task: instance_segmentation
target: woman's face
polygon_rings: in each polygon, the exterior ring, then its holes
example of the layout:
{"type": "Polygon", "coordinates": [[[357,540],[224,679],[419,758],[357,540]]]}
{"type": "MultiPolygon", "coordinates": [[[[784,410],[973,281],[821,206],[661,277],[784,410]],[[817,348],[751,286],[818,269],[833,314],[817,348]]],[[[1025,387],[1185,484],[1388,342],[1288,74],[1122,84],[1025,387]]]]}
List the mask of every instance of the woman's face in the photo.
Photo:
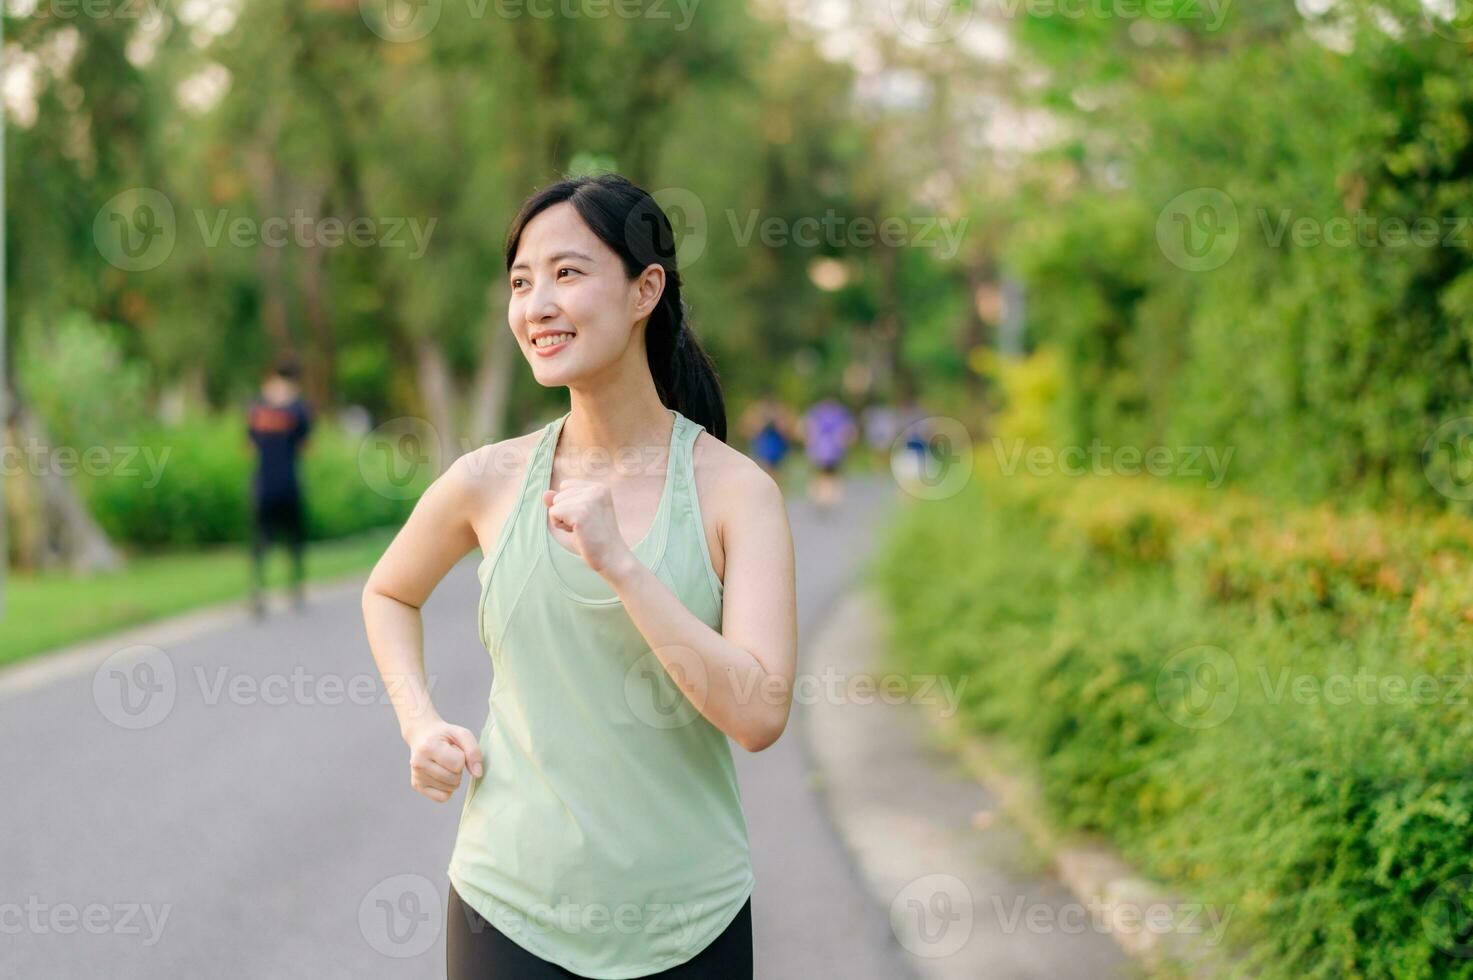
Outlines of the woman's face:
{"type": "Polygon", "coordinates": [[[626,357],[643,357],[642,329],[631,328],[651,313],[663,287],[663,270],[655,264],[634,280],[627,279],[621,260],[586,226],[571,204],[564,202],[547,208],[528,223],[523,230],[509,276],[508,322],[539,383],[545,386],[567,385],[600,372],[626,357]]]}

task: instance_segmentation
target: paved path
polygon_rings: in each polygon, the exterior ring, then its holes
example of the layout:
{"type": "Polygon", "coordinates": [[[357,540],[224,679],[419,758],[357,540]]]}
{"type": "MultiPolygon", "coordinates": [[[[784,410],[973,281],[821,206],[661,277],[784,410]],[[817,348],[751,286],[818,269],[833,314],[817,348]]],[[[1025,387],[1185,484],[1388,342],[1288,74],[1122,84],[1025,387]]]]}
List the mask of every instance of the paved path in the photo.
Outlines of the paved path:
{"type": "MultiPolygon", "coordinates": [[[[804,716],[806,743],[813,747],[828,804],[878,903],[890,910],[895,933],[918,975],[926,980],[1060,980],[1066,978],[1121,980],[1142,975],[1110,934],[1109,920],[1075,897],[990,792],[960,768],[938,742],[932,716],[954,714],[961,689],[949,679],[916,677],[911,695],[901,695],[898,688],[845,686],[854,696],[816,699],[804,716]]],[[[858,590],[845,596],[805,648],[806,668],[819,678],[888,678],[894,669],[885,665],[890,628],[878,597],[858,590]]]]}
{"type": "MultiPolygon", "coordinates": [[[[98,664],[112,650],[56,661],[65,667],[0,692],[0,828],[0,978],[291,980],[442,977],[445,869],[463,797],[437,805],[408,788],[406,755],[391,708],[376,698],[377,675],[363,635],[357,586],[316,592],[310,609],[253,625],[233,614],[204,616],[207,631],[135,631],[127,644],[150,638],[159,649],[98,664]]],[[[759,978],[903,978],[909,976],[884,908],[872,898],[814,788],[800,705],[783,740],[757,756],[735,749],[757,867],[754,925],[759,978]]],[[[840,514],[822,520],[798,499],[791,507],[799,560],[800,635],[805,641],[851,582],[894,495],[892,484],[853,484],[840,514]]],[[[425,607],[426,645],[437,705],[444,716],[477,731],[485,717],[491,665],[475,637],[475,558],[454,569],[425,607]]]]}

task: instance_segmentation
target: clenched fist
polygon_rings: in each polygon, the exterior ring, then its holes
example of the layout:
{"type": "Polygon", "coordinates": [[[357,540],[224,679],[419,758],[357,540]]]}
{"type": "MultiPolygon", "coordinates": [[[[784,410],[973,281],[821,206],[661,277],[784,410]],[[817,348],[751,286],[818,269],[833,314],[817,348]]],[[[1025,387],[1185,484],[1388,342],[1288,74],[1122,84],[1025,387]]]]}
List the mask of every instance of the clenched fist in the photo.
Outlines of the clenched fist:
{"type": "Polygon", "coordinates": [[[463,771],[469,769],[473,777],[479,778],[483,773],[482,754],[477,737],[468,729],[437,719],[415,729],[405,738],[410,750],[411,787],[437,802],[446,802],[460,784],[463,771]]]}
{"type": "Polygon", "coordinates": [[[609,486],[593,481],[569,479],[559,491],[544,491],[543,502],[548,508],[549,519],[553,526],[571,532],[578,550],[588,567],[603,576],[621,563],[632,559],[632,552],[619,533],[609,486]]]}

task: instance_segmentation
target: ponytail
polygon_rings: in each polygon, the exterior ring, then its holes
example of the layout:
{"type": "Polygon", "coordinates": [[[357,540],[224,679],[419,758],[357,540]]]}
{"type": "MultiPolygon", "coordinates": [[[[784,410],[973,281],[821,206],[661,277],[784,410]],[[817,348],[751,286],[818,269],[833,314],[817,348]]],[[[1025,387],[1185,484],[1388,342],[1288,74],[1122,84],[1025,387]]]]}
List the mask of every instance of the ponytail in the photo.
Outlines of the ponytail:
{"type": "Polygon", "coordinates": [[[674,232],[668,218],[653,197],[621,175],[605,173],[562,180],[539,192],[522,206],[508,234],[505,252],[506,268],[510,270],[523,229],[540,211],[560,202],[570,202],[591,231],[620,258],[630,279],[636,277],[652,264],[659,264],[665,272],[665,287],[647,322],[645,340],[648,365],[661,403],[699,424],[724,443],[728,435],[724,400],[714,363],[689,326],[689,310],[681,294],[681,280],[676,262],[674,232]]]}
{"type": "Polygon", "coordinates": [[[687,319],[688,307],[678,296],[667,304],[671,294],[669,277],[659,305],[651,316],[646,333],[647,357],[652,375],[663,404],[700,424],[719,440],[726,442],[727,428],[724,400],[714,363],[694,334],[687,319]],[[673,326],[656,325],[656,318],[663,310],[665,319],[673,321],[673,326]]]}

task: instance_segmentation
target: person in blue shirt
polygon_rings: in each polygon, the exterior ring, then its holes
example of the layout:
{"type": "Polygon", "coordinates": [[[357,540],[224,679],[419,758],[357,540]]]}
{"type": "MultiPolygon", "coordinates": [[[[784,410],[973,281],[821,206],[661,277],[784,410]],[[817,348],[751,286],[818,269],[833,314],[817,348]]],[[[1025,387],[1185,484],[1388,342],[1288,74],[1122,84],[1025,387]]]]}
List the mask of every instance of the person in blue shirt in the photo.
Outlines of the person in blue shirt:
{"type": "Polygon", "coordinates": [[[742,433],[747,439],[752,456],[764,470],[775,477],[781,472],[783,462],[798,437],[796,421],[793,415],[772,390],[764,390],[759,399],[750,404],[740,423],[742,433]]]}
{"type": "Polygon", "coordinates": [[[312,427],[312,413],[298,391],[299,366],[290,360],[278,364],[263,382],[261,393],[249,406],[247,431],[258,457],[251,489],[253,526],[252,547],[252,610],[257,619],[264,615],[264,561],[266,548],[278,535],[284,539],[291,556],[291,582],[294,607],[300,610],[305,604],[303,573],[305,540],[304,501],[296,463],[312,427]]]}

